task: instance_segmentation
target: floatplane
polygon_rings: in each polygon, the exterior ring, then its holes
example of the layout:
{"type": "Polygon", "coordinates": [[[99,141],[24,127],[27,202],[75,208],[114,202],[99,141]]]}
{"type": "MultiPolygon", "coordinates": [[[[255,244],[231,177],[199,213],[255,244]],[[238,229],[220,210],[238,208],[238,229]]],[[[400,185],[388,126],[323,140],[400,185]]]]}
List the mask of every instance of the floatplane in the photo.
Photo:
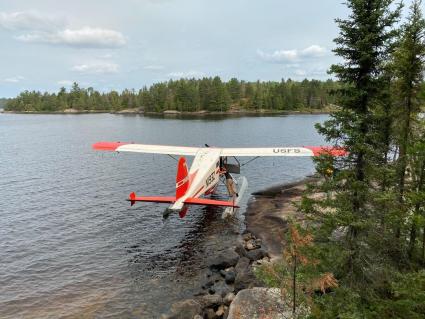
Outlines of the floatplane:
{"type": "Polygon", "coordinates": [[[102,151],[129,152],[168,155],[176,159],[174,156],[179,156],[177,167],[175,196],[137,196],[134,192],[130,193],[128,200],[132,206],[137,202],[145,202],[166,203],[171,204],[167,211],[178,211],[181,218],[185,216],[189,205],[221,206],[226,208],[227,214],[238,207],[243,194],[247,187],[246,178],[242,176],[237,181],[232,174],[240,174],[241,165],[238,159],[240,157],[251,157],[251,161],[261,157],[269,157],[274,156],[278,157],[317,156],[323,154],[328,154],[334,156],[344,156],[347,152],[341,148],[325,146],[283,147],[255,148],[223,148],[206,146],[204,147],[193,147],[137,144],[133,143],[113,142],[99,142],[92,145],[94,150],[102,151]],[[225,182],[229,195],[229,200],[217,200],[204,197],[214,193],[220,181],[225,182]],[[185,156],[194,156],[192,166],[188,169],[185,156]]]}

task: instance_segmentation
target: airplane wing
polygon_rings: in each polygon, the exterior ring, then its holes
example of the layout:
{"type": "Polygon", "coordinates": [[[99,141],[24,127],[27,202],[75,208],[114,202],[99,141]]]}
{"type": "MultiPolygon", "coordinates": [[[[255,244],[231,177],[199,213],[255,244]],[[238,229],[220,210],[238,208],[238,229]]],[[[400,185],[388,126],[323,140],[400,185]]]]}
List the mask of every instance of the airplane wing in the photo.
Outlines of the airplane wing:
{"type": "Polygon", "coordinates": [[[326,146],[304,146],[302,147],[281,147],[259,148],[223,148],[221,154],[223,156],[248,157],[278,156],[318,156],[324,154],[328,154],[334,156],[343,156],[348,153],[342,148],[326,146]]]}
{"type": "MultiPolygon", "coordinates": [[[[221,156],[250,157],[277,156],[288,156],[292,157],[297,156],[317,156],[323,154],[328,154],[334,156],[343,156],[348,153],[342,148],[326,146],[305,146],[303,147],[281,147],[259,148],[219,148],[221,151],[221,156]]],[[[92,145],[93,149],[105,151],[130,152],[156,154],[163,154],[183,156],[194,156],[202,148],[194,147],[173,146],[140,144],[120,142],[99,142],[92,145]]]]}
{"type": "Polygon", "coordinates": [[[199,148],[195,147],[166,146],[162,145],[153,145],[139,144],[119,142],[96,142],[92,147],[96,150],[106,151],[127,152],[145,153],[154,154],[163,154],[185,156],[195,156],[199,148]]]}

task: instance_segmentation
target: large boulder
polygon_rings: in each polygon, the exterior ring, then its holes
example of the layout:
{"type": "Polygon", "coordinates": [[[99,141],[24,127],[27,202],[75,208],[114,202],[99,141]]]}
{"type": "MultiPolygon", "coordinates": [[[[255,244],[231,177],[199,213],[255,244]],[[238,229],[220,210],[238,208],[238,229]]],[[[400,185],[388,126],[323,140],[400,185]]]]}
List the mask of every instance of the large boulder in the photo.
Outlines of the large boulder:
{"type": "Polygon", "coordinates": [[[225,251],[214,257],[209,260],[209,264],[211,269],[215,269],[219,270],[228,268],[236,265],[237,261],[238,263],[239,255],[233,250],[235,249],[229,249],[225,251]]]}
{"type": "Polygon", "coordinates": [[[227,319],[256,319],[260,318],[283,319],[292,318],[292,312],[290,307],[283,302],[280,289],[276,288],[264,288],[254,287],[256,288],[242,290],[238,293],[233,301],[230,305],[229,312],[227,319]]]}

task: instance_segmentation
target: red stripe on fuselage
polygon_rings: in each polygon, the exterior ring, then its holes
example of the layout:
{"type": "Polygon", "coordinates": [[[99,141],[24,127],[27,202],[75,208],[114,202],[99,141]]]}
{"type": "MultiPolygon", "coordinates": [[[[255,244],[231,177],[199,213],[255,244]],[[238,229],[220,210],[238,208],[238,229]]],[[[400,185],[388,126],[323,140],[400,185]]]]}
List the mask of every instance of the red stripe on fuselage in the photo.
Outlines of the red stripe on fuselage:
{"type": "Polygon", "coordinates": [[[194,197],[198,196],[200,192],[204,189],[204,186],[203,186],[192,196],[194,197]]]}

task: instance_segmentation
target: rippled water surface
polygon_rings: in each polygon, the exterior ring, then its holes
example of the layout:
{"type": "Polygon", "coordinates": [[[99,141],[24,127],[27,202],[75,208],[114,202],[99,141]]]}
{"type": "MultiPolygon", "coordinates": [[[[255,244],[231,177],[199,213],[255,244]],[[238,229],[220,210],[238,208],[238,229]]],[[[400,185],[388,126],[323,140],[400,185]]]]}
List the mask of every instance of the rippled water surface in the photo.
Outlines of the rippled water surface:
{"type": "MultiPolygon", "coordinates": [[[[123,141],[158,144],[201,146],[206,143],[216,146],[295,146],[324,144],[322,138],[315,132],[314,123],[326,120],[325,115],[306,115],[266,117],[180,119],[101,114],[91,115],[22,115],[0,114],[0,318],[157,318],[161,312],[167,311],[171,303],[194,293],[199,284],[199,270],[207,266],[206,258],[217,250],[233,244],[232,240],[243,223],[243,208],[240,217],[229,224],[221,219],[221,208],[192,207],[184,219],[174,215],[163,221],[162,213],[166,206],[153,204],[138,204],[130,208],[125,199],[131,191],[147,195],[170,195],[174,193],[176,161],[168,156],[154,155],[102,153],[91,151],[91,144],[100,140],[123,141]]],[[[310,158],[264,158],[246,165],[242,170],[249,182],[248,194],[265,187],[301,178],[313,172],[313,166],[310,158]]]]}

